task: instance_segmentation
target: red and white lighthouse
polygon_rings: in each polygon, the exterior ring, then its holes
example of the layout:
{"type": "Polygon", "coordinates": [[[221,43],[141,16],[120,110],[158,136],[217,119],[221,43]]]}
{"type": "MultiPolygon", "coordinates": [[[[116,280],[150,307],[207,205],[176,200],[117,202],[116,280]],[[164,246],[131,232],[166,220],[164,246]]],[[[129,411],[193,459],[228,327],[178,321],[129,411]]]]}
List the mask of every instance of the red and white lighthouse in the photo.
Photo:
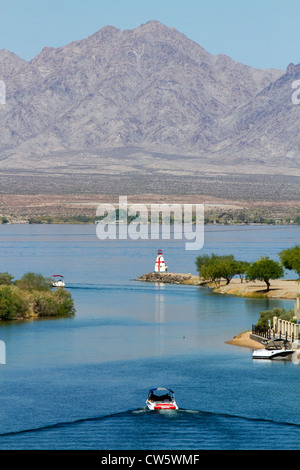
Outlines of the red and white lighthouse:
{"type": "Polygon", "coordinates": [[[162,252],[162,250],[158,250],[158,254],[156,258],[155,267],[155,272],[166,272],[167,270],[167,266],[166,266],[162,252]]]}

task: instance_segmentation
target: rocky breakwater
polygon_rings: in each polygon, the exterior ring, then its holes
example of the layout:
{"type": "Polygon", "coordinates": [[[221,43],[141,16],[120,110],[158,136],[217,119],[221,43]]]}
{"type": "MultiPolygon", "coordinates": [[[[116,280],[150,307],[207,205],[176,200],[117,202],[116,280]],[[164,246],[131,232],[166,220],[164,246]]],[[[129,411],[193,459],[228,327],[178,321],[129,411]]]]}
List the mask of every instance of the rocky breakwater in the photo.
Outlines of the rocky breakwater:
{"type": "Polygon", "coordinates": [[[149,282],[157,282],[175,284],[200,285],[199,276],[193,275],[189,273],[174,273],[164,272],[160,273],[156,272],[152,272],[147,274],[144,274],[135,280],[149,282]]]}

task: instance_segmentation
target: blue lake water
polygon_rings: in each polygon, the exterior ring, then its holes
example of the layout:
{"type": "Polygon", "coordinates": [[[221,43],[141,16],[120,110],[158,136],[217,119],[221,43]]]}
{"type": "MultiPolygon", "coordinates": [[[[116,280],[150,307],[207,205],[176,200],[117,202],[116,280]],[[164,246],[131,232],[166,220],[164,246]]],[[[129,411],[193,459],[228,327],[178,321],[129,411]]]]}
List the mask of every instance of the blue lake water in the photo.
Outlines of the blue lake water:
{"type": "MultiPolygon", "coordinates": [[[[245,299],[214,294],[209,289],[201,287],[145,283],[134,281],[139,275],[153,270],[157,249],[162,249],[170,271],[195,273],[195,257],[201,253],[234,254],[237,258],[252,261],[267,255],[278,260],[278,252],[300,242],[300,227],[259,226],[205,227],[205,243],[201,252],[185,250],[185,240],[99,240],[93,225],[0,225],[0,271],[8,271],[17,278],[29,271],[39,272],[46,276],[63,273],[77,310],[74,318],[1,323],[0,338],[6,344],[6,364],[0,365],[0,449],[83,449],[174,450],[300,449],[300,366],[294,363],[253,361],[249,349],[225,344],[235,335],[250,328],[257,321],[260,311],[277,306],[291,308],[294,301],[245,299]],[[173,389],[180,409],[174,412],[162,413],[148,412],[144,406],[149,388],[164,385],[173,389]]],[[[288,272],[286,277],[295,277],[295,273],[288,272]]]]}

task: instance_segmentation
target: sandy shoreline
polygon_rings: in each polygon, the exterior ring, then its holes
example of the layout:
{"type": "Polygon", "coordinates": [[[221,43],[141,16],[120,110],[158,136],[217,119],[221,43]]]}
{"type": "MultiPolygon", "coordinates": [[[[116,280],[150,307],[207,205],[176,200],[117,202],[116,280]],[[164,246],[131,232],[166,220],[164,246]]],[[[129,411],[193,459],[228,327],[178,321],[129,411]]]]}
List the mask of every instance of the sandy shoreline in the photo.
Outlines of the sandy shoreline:
{"type": "Polygon", "coordinates": [[[243,283],[238,279],[232,279],[231,283],[214,289],[216,293],[233,295],[245,297],[262,297],[284,299],[296,299],[299,294],[300,296],[300,282],[293,280],[287,280],[283,279],[275,280],[271,280],[270,290],[266,293],[266,284],[260,281],[252,282],[247,282],[243,281],[243,283]]]}
{"type": "Polygon", "coordinates": [[[252,332],[249,331],[241,333],[238,335],[233,337],[233,339],[225,342],[227,344],[228,344],[255,349],[262,349],[265,347],[260,343],[250,338],[251,333],[252,332]]]}
{"type": "MultiPolygon", "coordinates": [[[[225,342],[227,344],[243,347],[249,348],[253,350],[262,349],[264,349],[265,346],[257,341],[254,340],[250,338],[251,332],[252,331],[249,331],[241,333],[238,335],[233,337],[233,339],[225,342]]],[[[300,364],[300,351],[296,349],[297,353],[295,352],[292,359],[296,364],[300,364]],[[296,357],[294,357],[295,355],[296,353],[296,357]]]]}

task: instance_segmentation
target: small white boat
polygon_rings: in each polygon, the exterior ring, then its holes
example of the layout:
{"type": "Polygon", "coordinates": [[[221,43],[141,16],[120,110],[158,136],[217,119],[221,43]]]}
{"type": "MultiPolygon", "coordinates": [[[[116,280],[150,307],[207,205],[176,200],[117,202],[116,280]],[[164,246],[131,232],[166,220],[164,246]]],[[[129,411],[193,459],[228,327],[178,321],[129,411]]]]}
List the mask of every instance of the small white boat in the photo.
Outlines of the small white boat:
{"type": "Polygon", "coordinates": [[[147,397],[146,404],[150,411],[151,410],[173,410],[178,409],[174,396],[174,392],[166,388],[160,387],[158,388],[154,388],[149,390],[148,399],[147,397]]]}
{"type": "Polygon", "coordinates": [[[61,275],[53,275],[52,278],[52,286],[55,287],[65,287],[64,277],[61,275]]]}
{"type": "Polygon", "coordinates": [[[259,359],[282,360],[291,360],[293,354],[295,350],[291,348],[290,343],[287,341],[279,338],[277,339],[271,340],[266,343],[266,347],[263,349],[254,350],[252,355],[253,359],[259,359]]]}

